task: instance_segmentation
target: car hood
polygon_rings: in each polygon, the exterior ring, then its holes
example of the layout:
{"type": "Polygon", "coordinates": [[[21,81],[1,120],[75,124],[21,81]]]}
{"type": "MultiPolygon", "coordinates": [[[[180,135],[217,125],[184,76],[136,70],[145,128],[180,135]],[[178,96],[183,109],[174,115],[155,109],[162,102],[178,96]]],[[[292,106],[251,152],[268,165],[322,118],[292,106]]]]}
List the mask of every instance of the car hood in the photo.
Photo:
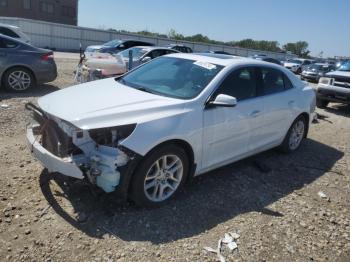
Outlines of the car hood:
{"type": "Polygon", "coordinates": [[[326,74],[326,76],[331,77],[336,77],[334,76],[343,77],[349,77],[350,79],[350,72],[348,71],[332,71],[334,72],[330,72],[326,74]]]}
{"type": "Polygon", "coordinates": [[[128,87],[117,82],[112,78],[96,81],[75,86],[54,92],[39,99],[38,101],[39,107],[50,115],[68,122],[81,129],[91,129],[109,127],[129,124],[140,123],[185,113],[185,100],[170,98],[148,93],[132,88],[128,87]]]}
{"type": "Polygon", "coordinates": [[[89,46],[88,45],[87,50],[98,50],[102,48],[102,45],[94,45],[93,46],[89,46]]]}

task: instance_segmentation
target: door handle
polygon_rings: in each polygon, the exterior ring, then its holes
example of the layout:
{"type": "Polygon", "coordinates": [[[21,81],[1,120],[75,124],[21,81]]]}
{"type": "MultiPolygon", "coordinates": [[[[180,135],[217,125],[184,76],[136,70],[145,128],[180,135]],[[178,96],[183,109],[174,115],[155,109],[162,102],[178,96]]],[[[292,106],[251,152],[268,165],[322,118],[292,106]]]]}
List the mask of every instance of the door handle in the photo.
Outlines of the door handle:
{"type": "Polygon", "coordinates": [[[260,113],[260,111],[259,110],[255,110],[249,114],[251,115],[249,116],[253,117],[257,117],[260,113]]]}

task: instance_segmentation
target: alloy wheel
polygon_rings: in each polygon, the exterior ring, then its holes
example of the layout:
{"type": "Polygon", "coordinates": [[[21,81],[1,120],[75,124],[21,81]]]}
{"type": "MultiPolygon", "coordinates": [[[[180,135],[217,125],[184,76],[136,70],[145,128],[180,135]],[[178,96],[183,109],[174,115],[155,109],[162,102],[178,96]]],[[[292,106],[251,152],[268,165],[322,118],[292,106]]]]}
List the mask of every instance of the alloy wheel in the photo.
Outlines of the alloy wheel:
{"type": "Polygon", "coordinates": [[[289,146],[291,150],[294,150],[298,148],[304,136],[305,128],[305,126],[304,121],[300,120],[298,120],[293,126],[290,134],[289,141],[289,146]]]}
{"type": "Polygon", "coordinates": [[[31,77],[29,74],[29,73],[20,70],[14,71],[8,75],[8,84],[11,89],[18,91],[23,91],[29,88],[31,84],[31,77]]]}
{"type": "Polygon", "coordinates": [[[144,183],[144,191],[147,198],[153,202],[161,202],[167,199],[175,193],[180,184],[182,180],[183,174],[183,164],[181,160],[178,156],[174,155],[164,155],[153,163],[151,167],[148,171],[145,178],[144,183]]]}

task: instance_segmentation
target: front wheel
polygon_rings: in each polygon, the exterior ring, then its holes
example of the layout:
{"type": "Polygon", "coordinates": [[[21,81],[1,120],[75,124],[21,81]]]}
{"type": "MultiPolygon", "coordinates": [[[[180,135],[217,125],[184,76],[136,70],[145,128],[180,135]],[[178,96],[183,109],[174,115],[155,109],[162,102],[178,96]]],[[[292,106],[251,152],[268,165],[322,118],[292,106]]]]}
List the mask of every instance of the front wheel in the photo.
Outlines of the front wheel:
{"type": "Polygon", "coordinates": [[[306,128],[307,126],[305,117],[301,116],[299,116],[293,123],[288,132],[281,146],[282,151],[288,153],[292,152],[298,149],[299,148],[302,141],[305,136],[306,132],[306,128]]]}
{"type": "Polygon", "coordinates": [[[186,179],[189,169],[189,161],[186,153],[182,148],[175,145],[167,145],[154,150],[145,158],[137,169],[132,181],[131,190],[131,199],[139,206],[159,206],[173,197],[180,189],[186,179]]]}

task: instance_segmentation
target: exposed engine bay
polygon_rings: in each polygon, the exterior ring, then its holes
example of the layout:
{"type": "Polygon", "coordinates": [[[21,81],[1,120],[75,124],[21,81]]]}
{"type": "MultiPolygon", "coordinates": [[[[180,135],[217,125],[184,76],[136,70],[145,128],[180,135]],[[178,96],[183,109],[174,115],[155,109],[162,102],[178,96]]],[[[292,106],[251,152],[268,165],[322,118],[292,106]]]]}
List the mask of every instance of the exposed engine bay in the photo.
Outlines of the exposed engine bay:
{"type": "MultiPolygon", "coordinates": [[[[119,142],[131,134],[137,125],[127,125],[123,126],[88,130],[82,130],[65,121],[49,115],[31,103],[27,103],[26,107],[32,114],[33,123],[32,128],[35,139],[32,143],[39,143],[46,150],[62,161],[62,168],[59,167],[60,162],[54,163],[50,166],[47,166],[49,172],[59,172],[65,175],[77,178],[87,178],[91,183],[96,185],[101,188],[106,192],[113,192],[119,184],[121,175],[118,168],[126,165],[134,156],[133,152],[123,147],[119,146],[119,142]],[[74,173],[70,172],[64,173],[63,164],[68,163],[76,165],[79,169],[74,173]]],[[[39,161],[42,158],[38,157],[39,161]]]]}

